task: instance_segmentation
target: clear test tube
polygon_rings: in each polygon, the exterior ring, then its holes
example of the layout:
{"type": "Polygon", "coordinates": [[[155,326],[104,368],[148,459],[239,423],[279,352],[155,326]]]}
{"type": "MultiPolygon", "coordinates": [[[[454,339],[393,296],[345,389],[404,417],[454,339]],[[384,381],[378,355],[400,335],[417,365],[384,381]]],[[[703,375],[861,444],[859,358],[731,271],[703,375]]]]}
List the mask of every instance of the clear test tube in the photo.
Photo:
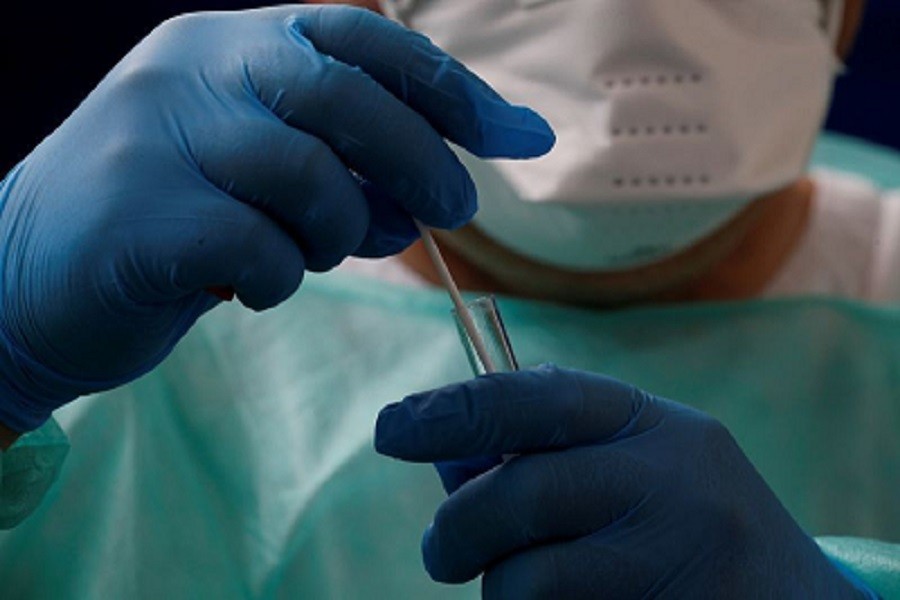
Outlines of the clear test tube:
{"type": "Polygon", "coordinates": [[[485,348],[492,368],[488,368],[481,359],[473,342],[467,332],[457,311],[452,311],[459,335],[473,372],[476,376],[492,372],[506,372],[517,371],[519,367],[494,297],[490,296],[481,296],[465,304],[477,330],[483,339],[485,348]]]}

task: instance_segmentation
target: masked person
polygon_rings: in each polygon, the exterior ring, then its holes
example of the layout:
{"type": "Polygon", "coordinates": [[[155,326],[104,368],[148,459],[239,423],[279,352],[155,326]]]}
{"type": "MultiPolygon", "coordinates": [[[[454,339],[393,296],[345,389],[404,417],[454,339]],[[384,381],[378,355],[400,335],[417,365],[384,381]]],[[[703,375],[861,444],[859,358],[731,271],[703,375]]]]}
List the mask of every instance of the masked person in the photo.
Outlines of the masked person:
{"type": "MultiPolygon", "coordinates": [[[[385,3],[389,13],[454,53],[503,93],[539,108],[559,137],[553,153],[528,163],[485,162],[461,153],[478,186],[483,205],[472,224],[457,232],[438,233],[460,282],[467,288],[589,306],[810,296],[893,303],[900,297],[897,231],[900,204],[857,175],[828,170],[806,175],[807,165],[830,99],[832,82],[861,6],[842,2],[584,2],[458,3],[415,1],[385,3]]],[[[773,505],[732,460],[729,441],[709,442],[703,426],[674,408],[633,389],[587,375],[547,368],[449,387],[412,397],[382,413],[375,443],[383,452],[413,461],[443,461],[524,452],[532,455],[488,472],[500,460],[440,465],[450,498],[440,507],[422,542],[426,568],[439,581],[460,582],[484,572],[483,589],[490,597],[704,596],[839,596],[836,583],[814,567],[805,583],[777,575],[789,555],[802,562],[805,553],[782,535],[788,530],[761,517],[773,505]],[[759,550],[758,559],[769,566],[748,568],[744,552],[758,543],[741,530],[750,522],[773,552],[759,550]],[[715,507],[695,505],[698,488],[714,498],[715,507]],[[750,496],[758,499],[746,519],[739,516],[750,496]],[[727,515],[728,524],[715,522],[714,513],[727,515]]],[[[439,281],[423,249],[416,245],[399,260],[347,267],[410,285],[439,281]]],[[[828,422],[842,411],[828,402],[796,417],[828,422]]],[[[748,424],[734,424],[753,446],[778,428],[750,434],[748,424]]],[[[897,393],[887,387],[883,414],[897,416],[897,393]]],[[[717,398],[702,407],[726,415],[731,399],[717,398]]],[[[740,370],[710,362],[707,368],[737,377],[740,370]]],[[[733,336],[742,333],[741,319],[728,318],[733,336]]],[[[685,389],[685,401],[703,404],[694,390],[685,389]]],[[[877,378],[864,366],[859,378],[877,378]]],[[[821,314],[821,327],[834,320],[821,314]]],[[[883,368],[897,369],[893,357],[883,368]]]]}
{"type": "MultiPolygon", "coordinates": [[[[890,533],[898,525],[886,506],[894,485],[883,476],[896,461],[892,398],[877,393],[891,371],[883,372],[894,323],[886,313],[818,303],[658,309],[605,315],[510,300],[506,314],[523,363],[552,359],[580,368],[608,372],[709,411],[725,422],[791,511],[784,509],[722,426],[699,412],[595,375],[549,367],[501,377],[491,377],[411,398],[381,414],[375,443],[383,452],[413,460],[452,460],[514,452],[521,455],[470,480],[458,476],[424,541],[426,565],[437,580],[459,582],[483,573],[486,596],[783,595],[848,596],[889,588],[892,578],[892,546],[857,540],[822,540],[830,561],[790,516],[815,533],[890,533]],[[821,340],[843,349],[840,381],[822,370],[821,340]],[[776,352],[766,335],[777,329],[776,352]],[[840,432],[843,445],[826,444],[840,432]]],[[[4,541],[17,557],[2,568],[9,589],[35,595],[124,593],[245,595],[422,596],[443,593],[419,577],[413,531],[426,523],[440,494],[429,474],[377,459],[368,449],[370,423],[380,400],[465,376],[441,296],[431,290],[392,287],[354,278],[311,279],[303,293],[267,316],[250,316],[229,305],[206,315],[161,367],[131,386],[73,404],[58,413],[75,444],[57,494],[4,541]],[[89,557],[66,549],[91,548],[89,557]]],[[[756,185],[748,179],[733,197],[708,198],[715,208],[672,228],[684,232],[673,241],[640,242],[635,253],[619,240],[589,248],[599,263],[571,265],[579,245],[555,257],[557,242],[535,239],[539,262],[601,272],[659,264],[682,245],[707,237],[771,186],[790,186],[791,165],[781,175],[756,185]]],[[[683,11],[687,38],[720,23],[720,41],[737,37],[729,26],[778,24],[784,40],[800,34],[797,71],[831,65],[826,14],[816,2],[795,10],[772,3],[726,8],[698,2],[683,11]]],[[[563,1],[487,7],[496,33],[555,21],[587,23],[588,3],[563,1]]],[[[471,161],[486,204],[516,180],[471,161]]],[[[654,40],[623,3],[592,3],[635,27],[624,37],[654,40]]],[[[645,285],[597,298],[594,304],[652,298],[670,287],[645,285]]],[[[436,2],[409,6],[405,18],[416,28],[416,8],[453,12],[461,6],[436,2]]],[[[383,267],[389,276],[420,284],[422,279],[396,262],[383,267]]],[[[646,4],[646,26],[672,14],[663,3],[646,4]]],[[[818,111],[824,110],[830,76],[808,73],[825,91],[818,111]]],[[[715,69],[700,69],[687,77],[718,81],[715,69]]],[[[499,245],[502,229],[477,223],[499,245]]],[[[671,44],[659,44],[658,57],[677,56],[671,44]]],[[[545,68],[543,77],[561,76],[566,69],[545,68]]],[[[560,132],[560,147],[568,157],[573,150],[560,132]]],[[[818,117],[808,120],[810,146],[818,117]]],[[[519,205],[496,203],[511,215],[519,205]]],[[[713,186],[713,174],[696,183],[713,186]]]]}

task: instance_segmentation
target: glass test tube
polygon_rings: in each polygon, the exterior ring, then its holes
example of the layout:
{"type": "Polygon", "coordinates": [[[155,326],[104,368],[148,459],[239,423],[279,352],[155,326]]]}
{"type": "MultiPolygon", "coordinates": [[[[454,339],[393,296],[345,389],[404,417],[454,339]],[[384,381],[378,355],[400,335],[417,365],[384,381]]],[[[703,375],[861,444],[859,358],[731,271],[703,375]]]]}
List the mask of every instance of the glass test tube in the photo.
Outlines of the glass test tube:
{"type": "MultiPolygon", "coordinates": [[[[467,308],[478,331],[482,335],[489,359],[493,364],[494,372],[509,372],[518,370],[518,364],[513,351],[494,296],[483,296],[466,303],[467,308]]],[[[466,331],[455,308],[453,313],[459,335],[467,355],[472,370],[475,375],[487,374],[488,370],[480,359],[473,343],[466,331]]]]}

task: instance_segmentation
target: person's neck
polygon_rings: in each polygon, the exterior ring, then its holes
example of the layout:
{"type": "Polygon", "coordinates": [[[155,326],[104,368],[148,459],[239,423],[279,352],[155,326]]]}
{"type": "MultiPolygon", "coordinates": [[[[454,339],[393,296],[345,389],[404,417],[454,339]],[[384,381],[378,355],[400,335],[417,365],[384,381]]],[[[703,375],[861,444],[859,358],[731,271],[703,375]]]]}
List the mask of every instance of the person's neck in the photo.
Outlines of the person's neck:
{"type": "Polygon", "coordinates": [[[815,183],[808,179],[803,179],[793,186],[783,191],[756,201],[754,209],[758,211],[755,221],[733,250],[690,284],[669,294],[662,294],[660,299],[676,301],[741,300],[759,296],[771,283],[793,254],[807,229],[811,218],[815,199],[815,183]]]}
{"type": "MultiPolygon", "coordinates": [[[[793,252],[809,222],[814,194],[814,182],[804,179],[789,187],[755,201],[725,226],[685,251],[652,265],[622,272],[580,273],[553,268],[514,254],[471,226],[450,234],[440,235],[442,252],[459,286],[466,290],[498,293],[573,304],[598,306],[621,305],[645,302],[674,302],[748,299],[759,295],[773,279],[793,252]]],[[[428,281],[438,286],[438,277],[421,244],[417,243],[401,255],[401,260],[428,281]]]]}

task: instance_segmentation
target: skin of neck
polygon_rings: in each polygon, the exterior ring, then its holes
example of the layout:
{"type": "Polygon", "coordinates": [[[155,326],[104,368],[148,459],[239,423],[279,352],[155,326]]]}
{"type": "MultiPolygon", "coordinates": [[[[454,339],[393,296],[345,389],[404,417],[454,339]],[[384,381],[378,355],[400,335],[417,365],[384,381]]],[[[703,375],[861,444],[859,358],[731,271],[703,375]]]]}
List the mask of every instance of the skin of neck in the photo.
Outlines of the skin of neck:
{"type": "MultiPolygon", "coordinates": [[[[454,232],[435,232],[445,258],[459,286],[466,290],[510,295],[545,301],[599,308],[606,308],[645,303],[730,300],[749,299],[759,295],[773,279],[795,250],[809,223],[815,190],[812,180],[804,178],[786,188],[755,200],[722,227],[683,251],[654,263],[628,270],[586,272],[568,270],[542,263],[516,253],[493,240],[471,224],[454,232]]],[[[416,243],[401,255],[401,260],[431,284],[440,284],[436,272],[420,243],[416,243]]]]}

